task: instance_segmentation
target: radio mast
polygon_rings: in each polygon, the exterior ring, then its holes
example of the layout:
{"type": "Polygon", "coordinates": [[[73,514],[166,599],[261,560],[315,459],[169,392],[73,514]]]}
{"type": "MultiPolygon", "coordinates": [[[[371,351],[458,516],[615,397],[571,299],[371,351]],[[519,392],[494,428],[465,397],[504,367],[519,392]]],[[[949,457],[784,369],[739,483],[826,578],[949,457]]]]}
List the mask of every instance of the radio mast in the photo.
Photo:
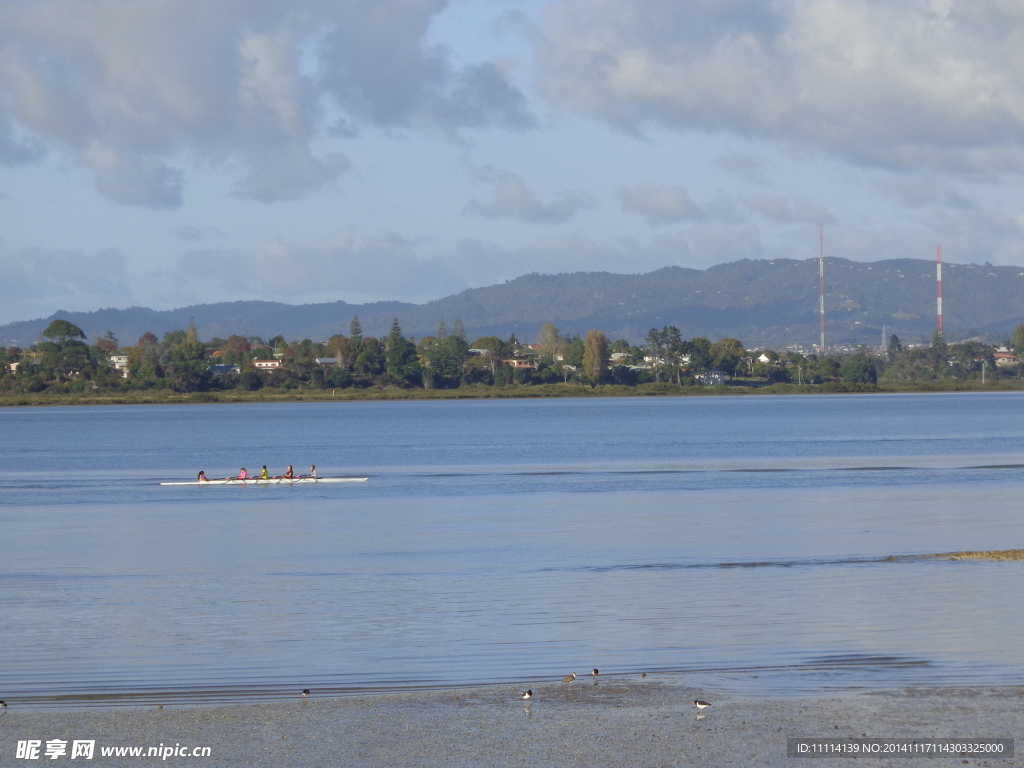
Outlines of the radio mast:
{"type": "Polygon", "coordinates": [[[943,297],[942,280],[942,249],[940,244],[937,248],[937,331],[941,337],[943,334],[943,312],[942,301],[943,297]]]}
{"type": "Polygon", "coordinates": [[[820,333],[820,339],[819,352],[823,357],[825,353],[825,290],[824,267],[823,244],[823,226],[819,224],[819,282],[820,286],[819,299],[820,333]]]}

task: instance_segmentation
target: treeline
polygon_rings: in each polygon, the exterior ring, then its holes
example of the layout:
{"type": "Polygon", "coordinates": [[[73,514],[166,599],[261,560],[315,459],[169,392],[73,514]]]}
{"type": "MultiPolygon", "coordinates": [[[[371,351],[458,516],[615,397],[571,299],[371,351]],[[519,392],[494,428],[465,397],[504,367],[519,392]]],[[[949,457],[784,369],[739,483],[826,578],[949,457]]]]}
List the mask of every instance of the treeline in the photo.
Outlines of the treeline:
{"type": "MultiPolygon", "coordinates": [[[[123,392],[152,389],[188,392],[325,389],[384,387],[450,389],[473,385],[610,384],[630,386],[663,382],[683,386],[716,382],[721,378],[748,385],[849,383],[873,385],[881,381],[902,382],[1015,378],[1021,376],[1020,364],[996,365],[996,348],[978,341],[949,344],[937,333],[929,347],[905,349],[897,336],[891,337],[887,354],[874,354],[865,349],[823,356],[768,350],[749,353],[738,339],[684,338],[674,325],[651,330],[641,346],[621,339],[609,341],[601,330],[589,330],[586,335],[562,336],[553,324],[544,325],[533,344],[486,335],[469,342],[462,322],[456,319],[450,332],[442,319],[436,334],[417,340],[405,337],[396,318],[386,338],[364,337],[358,317],[352,319],[348,335],[336,335],[323,342],[232,336],[201,341],[192,323],[188,330],[168,332],[162,339],[147,332],[132,346],[124,346],[109,332],[89,345],[82,330],[66,320],[54,320],[42,334],[45,340],[27,349],[0,349],[0,394],[123,392]]],[[[1007,345],[1024,353],[1024,328],[1022,324],[1007,345]]]]}

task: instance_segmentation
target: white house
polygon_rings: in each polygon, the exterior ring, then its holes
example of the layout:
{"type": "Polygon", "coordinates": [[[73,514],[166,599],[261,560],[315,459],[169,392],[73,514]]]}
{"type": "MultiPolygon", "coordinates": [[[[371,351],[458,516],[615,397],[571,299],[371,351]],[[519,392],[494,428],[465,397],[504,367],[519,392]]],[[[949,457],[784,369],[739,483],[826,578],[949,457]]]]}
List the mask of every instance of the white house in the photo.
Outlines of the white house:
{"type": "Polygon", "coordinates": [[[118,355],[111,355],[109,359],[114,369],[121,373],[122,378],[129,378],[128,361],[128,355],[116,354],[118,355]]]}
{"type": "Polygon", "coordinates": [[[207,368],[209,372],[214,375],[220,375],[232,373],[240,373],[240,367],[237,365],[212,365],[207,368]]]}
{"type": "Polygon", "coordinates": [[[725,384],[725,373],[716,369],[697,374],[696,379],[699,383],[705,386],[720,386],[725,384]]]}

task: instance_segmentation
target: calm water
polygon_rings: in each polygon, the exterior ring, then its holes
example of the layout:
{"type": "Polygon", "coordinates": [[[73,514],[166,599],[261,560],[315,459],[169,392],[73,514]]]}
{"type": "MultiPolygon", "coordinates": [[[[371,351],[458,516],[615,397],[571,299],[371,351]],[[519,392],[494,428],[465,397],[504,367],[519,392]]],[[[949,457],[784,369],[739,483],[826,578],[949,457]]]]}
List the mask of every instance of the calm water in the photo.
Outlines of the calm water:
{"type": "Polygon", "coordinates": [[[1024,563],[949,562],[900,556],[969,549],[1024,547],[1024,395],[988,394],[168,406],[0,410],[0,697],[28,705],[281,698],[307,686],[319,693],[551,679],[572,672],[684,672],[695,681],[741,692],[783,694],[863,686],[1024,684],[1024,563]],[[322,474],[367,474],[368,483],[286,487],[160,487],[160,480],[191,479],[200,468],[217,478],[266,463],[274,471],[316,463],[322,474]]]}

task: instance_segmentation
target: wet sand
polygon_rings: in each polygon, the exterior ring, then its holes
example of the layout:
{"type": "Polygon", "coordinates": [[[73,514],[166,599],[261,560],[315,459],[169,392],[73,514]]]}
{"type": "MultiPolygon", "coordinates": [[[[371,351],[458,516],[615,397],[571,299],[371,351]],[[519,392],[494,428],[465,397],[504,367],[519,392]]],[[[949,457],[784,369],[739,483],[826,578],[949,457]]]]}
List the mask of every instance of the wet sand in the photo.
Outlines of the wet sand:
{"type": "MultiPolygon", "coordinates": [[[[546,683],[533,685],[534,699],[525,703],[519,696],[523,689],[500,686],[406,694],[324,699],[312,698],[280,703],[187,708],[101,709],[18,711],[16,701],[0,719],[0,766],[43,764],[14,758],[17,739],[96,739],[96,754],[92,761],[41,760],[48,764],[109,766],[168,765],[309,767],[314,766],[428,767],[527,766],[746,766],[819,765],[821,761],[786,758],[787,737],[1014,737],[1024,750],[1024,688],[928,689],[850,693],[836,696],[772,699],[731,696],[688,687],[684,681],[602,676],[598,685],[582,677],[573,684],[546,683]],[[101,758],[100,746],[155,746],[162,745],[211,747],[210,758],[101,758]],[[690,702],[696,697],[712,702],[701,718],[690,702]]],[[[1024,754],[1014,758],[976,757],[939,759],[941,765],[1024,766],[1024,754]]],[[[860,759],[853,766],[921,765],[920,759],[860,759]]]]}

